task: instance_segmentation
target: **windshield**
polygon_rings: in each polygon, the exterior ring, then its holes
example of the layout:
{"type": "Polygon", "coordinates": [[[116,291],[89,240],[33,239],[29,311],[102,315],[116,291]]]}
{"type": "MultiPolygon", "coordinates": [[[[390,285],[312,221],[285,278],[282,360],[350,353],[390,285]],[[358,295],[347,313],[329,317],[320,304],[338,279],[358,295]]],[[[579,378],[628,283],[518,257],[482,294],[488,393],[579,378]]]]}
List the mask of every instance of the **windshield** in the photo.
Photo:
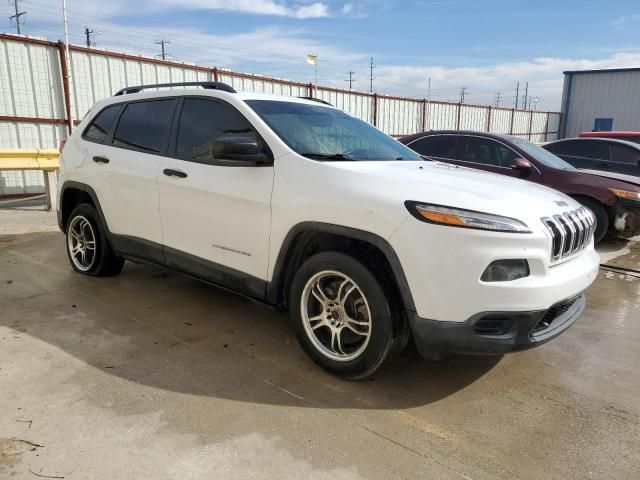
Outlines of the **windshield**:
{"type": "Polygon", "coordinates": [[[550,152],[539,146],[521,138],[513,137],[509,140],[518,147],[545,165],[554,168],[566,170],[577,170],[573,166],[563,160],[550,152]]]}
{"type": "Polygon", "coordinates": [[[400,160],[421,161],[422,157],[364,121],[354,118],[339,110],[319,105],[281,101],[261,100],[250,100],[246,102],[288,146],[301,155],[323,161],[381,161],[400,160]]]}

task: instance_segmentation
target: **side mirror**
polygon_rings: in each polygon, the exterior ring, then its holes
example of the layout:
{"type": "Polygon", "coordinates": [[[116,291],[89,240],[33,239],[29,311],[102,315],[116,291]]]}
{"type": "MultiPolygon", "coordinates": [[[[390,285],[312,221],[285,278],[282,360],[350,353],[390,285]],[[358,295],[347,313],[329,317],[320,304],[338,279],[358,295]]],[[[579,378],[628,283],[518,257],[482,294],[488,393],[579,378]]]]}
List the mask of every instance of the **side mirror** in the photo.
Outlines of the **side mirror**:
{"type": "Polygon", "coordinates": [[[532,164],[527,160],[523,158],[516,158],[513,162],[511,168],[517,170],[519,170],[525,172],[530,172],[533,168],[532,164]]]}
{"type": "Polygon", "coordinates": [[[242,136],[229,136],[227,137],[222,137],[215,141],[212,148],[213,157],[217,160],[225,160],[258,164],[270,163],[271,159],[269,155],[263,151],[261,147],[255,138],[242,136]]]}

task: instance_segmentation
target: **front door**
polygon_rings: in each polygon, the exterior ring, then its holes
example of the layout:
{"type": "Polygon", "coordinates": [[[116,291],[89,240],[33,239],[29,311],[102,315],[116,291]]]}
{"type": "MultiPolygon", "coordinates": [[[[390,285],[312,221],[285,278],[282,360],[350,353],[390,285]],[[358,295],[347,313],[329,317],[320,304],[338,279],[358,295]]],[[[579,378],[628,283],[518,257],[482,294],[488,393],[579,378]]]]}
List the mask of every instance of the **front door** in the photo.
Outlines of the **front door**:
{"type": "Polygon", "coordinates": [[[263,166],[243,165],[213,157],[212,146],[222,136],[258,136],[253,127],[239,111],[226,102],[208,97],[183,97],[176,118],[175,137],[169,157],[165,158],[158,176],[162,232],[166,261],[170,267],[191,273],[219,284],[257,296],[263,296],[267,276],[271,211],[270,206],[274,173],[272,165],[263,166]]]}

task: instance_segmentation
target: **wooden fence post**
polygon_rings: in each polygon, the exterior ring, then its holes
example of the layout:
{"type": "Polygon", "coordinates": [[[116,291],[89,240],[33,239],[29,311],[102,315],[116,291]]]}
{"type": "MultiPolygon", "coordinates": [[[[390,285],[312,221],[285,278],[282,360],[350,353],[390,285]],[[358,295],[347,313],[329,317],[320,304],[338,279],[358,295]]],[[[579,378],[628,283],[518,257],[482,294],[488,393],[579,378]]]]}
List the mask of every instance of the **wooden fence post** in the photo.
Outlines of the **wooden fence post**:
{"type": "Polygon", "coordinates": [[[512,108],[511,111],[511,115],[510,126],[509,135],[513,135],[514,118],[515,114],[515,108],[512,108]]]}
{"type": "Polygon", "coordinates": [[[490,106],[488,106],[488,110],[486,126],[486,132],[488,132],[488,134],[491,130],[491,123],[492,111],[492,107],[490,106]]]}

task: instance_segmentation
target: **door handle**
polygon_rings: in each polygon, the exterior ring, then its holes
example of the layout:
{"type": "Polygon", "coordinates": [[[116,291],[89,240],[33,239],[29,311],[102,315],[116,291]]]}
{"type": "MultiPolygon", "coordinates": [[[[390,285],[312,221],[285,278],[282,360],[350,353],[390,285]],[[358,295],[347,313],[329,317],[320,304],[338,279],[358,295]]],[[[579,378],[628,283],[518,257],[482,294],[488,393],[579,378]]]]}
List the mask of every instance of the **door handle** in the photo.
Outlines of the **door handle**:
{"type": "Polygon", "coordinates": [[[99,163],[107,164],[111,161],[107,158],[102,156],[94,156],[93,159],[94,162],[99,163]]]}
{"type": "Polygon", "coordinates": [[[185,178],[188,176],[186,173],[179,170],[168,169],[164,169],[163,171],[164,175],[172,177],[185,178]]]}

